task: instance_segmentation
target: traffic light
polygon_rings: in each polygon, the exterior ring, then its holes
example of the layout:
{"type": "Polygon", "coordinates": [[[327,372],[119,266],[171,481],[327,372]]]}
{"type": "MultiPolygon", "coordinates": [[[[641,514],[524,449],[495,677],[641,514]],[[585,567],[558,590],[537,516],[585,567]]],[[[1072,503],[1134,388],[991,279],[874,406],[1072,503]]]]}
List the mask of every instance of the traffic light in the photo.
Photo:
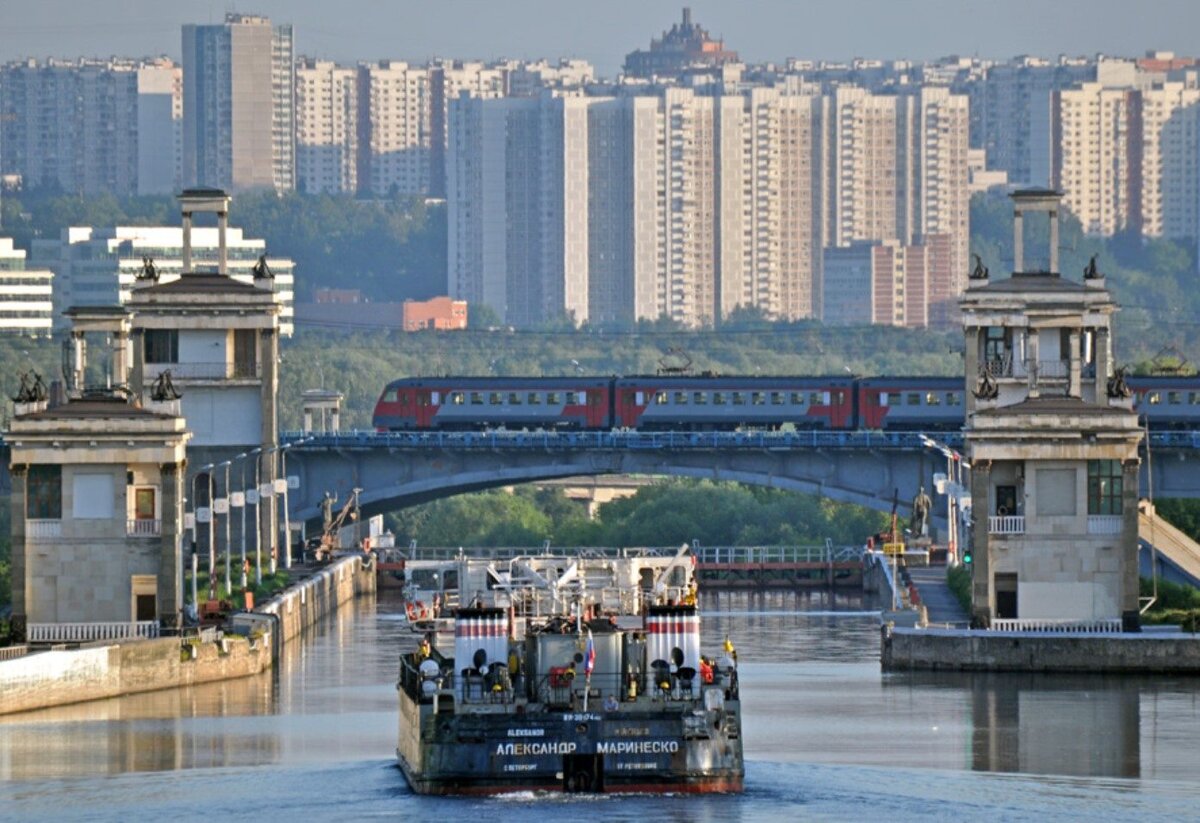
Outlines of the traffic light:
{"type": "Polygon", "coordinates": [[[973,561],[972,554],[972,550],[968,547],[964,547],[962,557],[962,563],[967,566],[971,565],[973,561]]]}

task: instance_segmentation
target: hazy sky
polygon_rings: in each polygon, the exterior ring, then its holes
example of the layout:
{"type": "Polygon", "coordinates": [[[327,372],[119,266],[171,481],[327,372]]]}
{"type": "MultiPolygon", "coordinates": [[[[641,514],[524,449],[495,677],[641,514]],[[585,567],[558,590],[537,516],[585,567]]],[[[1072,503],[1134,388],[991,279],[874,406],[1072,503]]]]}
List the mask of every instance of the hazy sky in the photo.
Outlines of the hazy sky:
{"type": "MultiPolygon", "coordinates": [[[[639,48],[678,18],[683,3],[658,0],[593,0],[586,2],[539,0],[291,0],[251,0],[238,4],[222,0],[0,0],[0,61],[21,57],[179,54],[182,22],[219,22],[228,9],[267,15],[277,22],[291,22],[296,27],[297,53],[347,61],[384,57],[422,59],[430,56],[519,58],[577,56],[591,61],[603,75],[615,72],[627,51],[639,48]]],[[[1042,55],[1103,53],[1134,56],[1153,48],[1190,56],[1199,51],[1200,0],[723,0],[692,0],[693,17],[748,61],[866,57],[917,59],[955,54],[1004,57],[1025,53],[1042,55]]]]}

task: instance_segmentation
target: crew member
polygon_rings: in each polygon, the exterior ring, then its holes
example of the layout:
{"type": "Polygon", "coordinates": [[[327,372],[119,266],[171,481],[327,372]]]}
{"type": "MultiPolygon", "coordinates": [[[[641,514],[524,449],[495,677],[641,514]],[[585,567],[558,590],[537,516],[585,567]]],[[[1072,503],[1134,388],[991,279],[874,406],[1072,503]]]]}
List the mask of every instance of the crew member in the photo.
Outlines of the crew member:
{"type": "Polygon", "coordinates": [[[606,697],[603,704],[605,712],[613,712],[618,710],[619,704],[615,695],[610,693],[606,697]]]}
{"type": "Polygon", "coordinates": [[[702,684],[708,685],[713,683],[714,677],[713,668],[709,660],[705,657],[701,655],[699,666],[699,671],[702,684]]]}
{"type": "Polygon", "coordinates": [[[427,633],[423,638],[417,650],[417,658],[418,662],[424,661],[424,660],[429,658],[431,654],[431,645],[429,636],[427,633]]]}
{"type": "Polygon", "coordinates": [[[737,660],[737,651],[727,634],[724,641],[724,650],[727,656],[729,656],[736,664],[737,660]]]}

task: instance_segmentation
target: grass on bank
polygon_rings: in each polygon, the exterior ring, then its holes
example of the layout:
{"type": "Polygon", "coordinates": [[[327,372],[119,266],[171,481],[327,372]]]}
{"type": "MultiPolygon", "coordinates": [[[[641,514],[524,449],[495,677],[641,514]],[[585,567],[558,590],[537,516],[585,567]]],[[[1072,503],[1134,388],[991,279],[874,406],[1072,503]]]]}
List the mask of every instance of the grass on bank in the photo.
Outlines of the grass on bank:
{"type": "MultiPolygon", "coordinates": [[[[254,604],[258,606],[288,586],[289,576],[285,570],[280,569],[274,574],[265,571],[260,584],[254,583],[253,568],[248,576],[248,585],[246,590],[252,592],[254,604]]],[[[239,585],[241,571],[236,567],[231,570],[233,586],[232,593],[224,587],[224,563],[218,563],[215,573],[217,580],[217,599],[231,601],[236,609],[245,609],[244,591],[239,585]]],[[[207,570],[201,570],[196,574],[197,597],[202,601],[209,600],[209,575],[207,570]]],[[[190,572],[185,576],[187,597],[191,596],[191,576],[190,572]]]]}

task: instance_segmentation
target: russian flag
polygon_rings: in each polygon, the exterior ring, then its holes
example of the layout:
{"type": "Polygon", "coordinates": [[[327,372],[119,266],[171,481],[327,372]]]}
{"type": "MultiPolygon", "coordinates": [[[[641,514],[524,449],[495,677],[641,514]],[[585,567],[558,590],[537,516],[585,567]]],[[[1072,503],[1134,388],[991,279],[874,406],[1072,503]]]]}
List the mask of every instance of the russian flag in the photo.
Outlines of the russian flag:
{"type": "Polygon", "coordinates": [[[587,639],[584,664],[585,676],[589,678],[595,666],[595,651],[592,633],[589,628],[587,639]]]}

